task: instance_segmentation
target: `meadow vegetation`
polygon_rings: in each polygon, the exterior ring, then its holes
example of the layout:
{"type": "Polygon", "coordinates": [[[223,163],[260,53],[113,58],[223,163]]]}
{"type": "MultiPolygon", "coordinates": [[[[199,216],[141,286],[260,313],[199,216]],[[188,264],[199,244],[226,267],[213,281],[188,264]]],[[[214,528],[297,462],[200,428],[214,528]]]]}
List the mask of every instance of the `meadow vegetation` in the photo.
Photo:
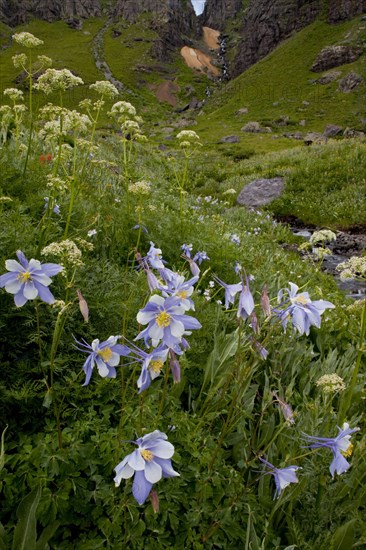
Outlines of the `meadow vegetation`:
{"type": "MultiPolygon", "coordinates": [[[[168,549],[242,548],[249,549],[360,549],[366,542],[365,508],[366,444],[364,407],[366,303],[347,300],[331,277],[287,247],[294,236],[268,212],[237,208],[234,199],[241,186],[255,176],[287,175],[288,188],[273,208],[278,215],[292,213],[313,224],[339,227],[355,225],[363,201],[358,186],[364,172],[364,142],[350,142],[258,155],[249,150],[244,160],[200,145],[199,135],[192,131],[176,131],[172,148],[160,150],[129,95],[120,97],[111,83],[83,81],[82,67],[75,76],[56,64],[57,71],[46,69],[36,84],[28,73],[25,98],[17,89],[8,92],[1,113],[0,256],[1,410],[0,489],[3,502],[0,517],[0,548],[43,548],[90,550],[99,548],[168,549]],[[83,102],[76,106],[77,88],[84,88],[83,102]],[[336,207],[341,199],[348,207],[343,213],[336,207]],[[72,106],[62,98],[74,97],[72,106]]],[[[18,32],[10,56],[19,51],[26,55],[50,54],[47,47],[18,32]]],[[[361,264],[356,276],[366,276],[361,264]]]]}

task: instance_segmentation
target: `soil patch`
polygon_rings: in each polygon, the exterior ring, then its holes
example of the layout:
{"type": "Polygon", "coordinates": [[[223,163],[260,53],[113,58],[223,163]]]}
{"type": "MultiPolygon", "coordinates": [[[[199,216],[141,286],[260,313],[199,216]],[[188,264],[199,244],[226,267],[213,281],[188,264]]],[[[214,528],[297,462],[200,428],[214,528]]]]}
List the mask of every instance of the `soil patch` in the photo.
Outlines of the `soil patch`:
{"type": "Polygon", "coordinates": [[[188,46],[184,46],[181,50],[181,54],[183,57],[187,65],[191,68],[204,72],[210,71],[215,77],[221,75],[219,69],[212,64],[210,56],[206,55],[202,51],[192,48],[188,46]]]}
{"type": "Polygon", "coordinates": [[[203,38],[205,42],[209,49],[217,50],[221,49],[220,48],[219,40],[220,32],[211,28],[207,27],[202,27],[203,33],[203,38]]]}
{"type": "Polygon", "coordinates": [[[168,80],[163,82],[156,86],[150,86],[155,92],[155,94],[159,102],[166,102],[175,107],[177,106],[178,100],[175,94],[180,91],[180,87],[174,82],[168,80]]]}

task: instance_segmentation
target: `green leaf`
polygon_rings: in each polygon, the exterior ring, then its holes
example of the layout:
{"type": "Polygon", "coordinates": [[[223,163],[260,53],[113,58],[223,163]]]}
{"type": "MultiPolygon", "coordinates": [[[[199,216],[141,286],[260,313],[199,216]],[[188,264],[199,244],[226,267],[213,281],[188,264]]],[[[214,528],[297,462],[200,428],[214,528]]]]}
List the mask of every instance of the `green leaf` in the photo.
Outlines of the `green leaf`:
{"type": "Polygon", "coordinates": [[[19,504],[17,511],[18,522],[15,528],[13,541],[12,550],[36,550],[36,540],[37,536],[36,527],[36,511],[40,500],[41,490],[39,486],[33,489],[19,504]]]}
{"type": "Polygon", "coordinates": [[[2,433],[1,440],[0,459],[0,472],[3,468],[5,463],[5,433],[8,427],[9,426],[6,426],[2,433]]]}
{"type": "Polygon", "coordinates": [[[357,520],[356,519],[352,519],[342,526],[337,529],[334,534],[331,540],[331,546],[332,550],[349,550],[352,546],[354,541],[355,529],[354,531],[355,524],[357,520]]]}
{"type": "Polygon", "coordinates": [[[52,537],[54,535],[60,524],[60,522],[59,521],[55,521],[45,527],[36,544],[36,550],[45,550],[48,542],[52,537]]]}
{"type": "MultiPolygon", "coordinates": [[[[209,381],[212,386],[214,382],[219,375],[223,375],[225,372],[225,364],[227,360],[235,355],[237,349],[238,343],[237,331],[230,334],[221,333],[215,340],[214,347],[208,358],[205,371],[203,386],[209,381]]],[[[219,380],[218,387],[220,384],[219,380]]]]}
{"type": "Polygon", "coordinates": [[[4,527],[1,522],[0,525],[0,550],[7,550],[6,543],[6,535],[4,527]]]}

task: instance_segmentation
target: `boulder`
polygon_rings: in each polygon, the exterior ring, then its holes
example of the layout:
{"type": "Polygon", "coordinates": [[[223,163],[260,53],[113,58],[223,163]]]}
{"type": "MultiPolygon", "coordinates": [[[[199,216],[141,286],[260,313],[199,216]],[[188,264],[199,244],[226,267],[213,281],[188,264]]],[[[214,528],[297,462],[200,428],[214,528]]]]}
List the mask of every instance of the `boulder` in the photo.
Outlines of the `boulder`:
{"type": "Polygon", "coordinates": [[[254,208],[267,205],[282,194],[284,187],[284,180],[281,176],[276,178],[266,179],[258,179],[253,181],[247,185],[244,186],[237,198],[237,203],[242,206],[252,207],[254,208]]]}
{"type": "Polygon", "coordinates": [[[363,78],[357,73],[353,72],[349,72],[345,77],[340,80],[339,85],[339,90],[344,93],[348,93],[350,92],[362,82],[363,82],[363,78]]]}
{"type": "Polygon", "coordinates": [[[337,125],[332,124],[328,124],[325,129],[324,134],[327,138],[331,137],[335,137],[343,132],[343,128],[337,125]]]}
{"type": "Polygon", "coordinates": [[[248,108],[246,107],[242,107],[244,108],[240,108],[236,113],[238,115],[244,115],[248,113],[248,108]]]}
{"type": "Polygon", "coordinates": [[[313,144],[323,144],[327,143],[327,137],[322,134],[314,132],[311,132],[306,135],[304,139],[304,143],[309,146],[313,144]]]}
{"type": "Polygon", "coordinates": [[[332,46],[327,46],[321,50],[311,68],[312,72],[322,72],[326,70],[356,61],[363,53],[363,48],[355,46],[345,45],[336,45],[332,46]]]}
{"type": "Polygon", "coordinates": [[[238,143],[240,140],[238,136],[234,135],[229,135],[231,136],[226,136],[222,138],[221,138],[220,142],[223,143],[238,143]]]}
{"type": "Polygon", "coordinates": [[[358,131],[354,129],[350,128],[346,128],[343,133],[343,136],[346,138],[363,138],[365,135],[365,133],[361,131],[358,131]]]}
{"type": "Polygon", "coordinates": [[[318,79],[315,82],[323,85],[328,84],[337,79],[342,75],[341,71],[329,71],[323,75],[318,79]]]}

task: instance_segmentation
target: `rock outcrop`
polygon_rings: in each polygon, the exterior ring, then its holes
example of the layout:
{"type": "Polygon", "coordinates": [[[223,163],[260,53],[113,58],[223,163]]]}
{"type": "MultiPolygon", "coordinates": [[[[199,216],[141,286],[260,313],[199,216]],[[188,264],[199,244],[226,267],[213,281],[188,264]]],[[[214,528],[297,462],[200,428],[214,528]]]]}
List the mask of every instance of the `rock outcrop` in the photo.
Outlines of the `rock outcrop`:
{"type": "Polygon", "coordinates": [[[150,18],[148,23],[151,28],[156,31],[159,37],[154,43],[151,51],[153,56],[162,61],[168,60],[171,53],[175,48],[187,44],[187,39],[182,37],[193,37],[198,36],[198,27],[197,18],[190,0],[117,0],[112,14],[114,19],[118,19],[122,18],[132,23],[136,22],[140,15],[145,14],[149,14],[150,18]]]}
{"type": "Polygon", "coordinates": [[[338,23],[338,22],[350,19],[366,12],[366,0],[329,0],[328,21],[331,23],[338,23]]]}
{"type": "Polygon", "coordinates": [[[70,19],[96,17],[100,16],[102,12],[101,4],[100,0],[53,0],[52,2],[48,0],[0,0],[0,17],[1,21],[10,26],[14,26],[25,23],[32,17],[44,20],[50,22],[63,19],[68,20],[70,19]]]}
{"type": "Polygon", "coordinates": [[[328,46],[322,49],[318,55],[311,69],[313,72],[322,72],[335,67],[354,62],[361,56],[364,48],[347,45],[335,45],[333,46],[328,46]]]}
{"type": "Polygon", "coordinates": [[[227,20],[238,16],[242,8],[243,3],[242,0],[206,0],[206,2],[203,13],[200,17],[200,20],[203,26],[207,26],[222,31],[225,29],[225,24],[227,20]]]}

